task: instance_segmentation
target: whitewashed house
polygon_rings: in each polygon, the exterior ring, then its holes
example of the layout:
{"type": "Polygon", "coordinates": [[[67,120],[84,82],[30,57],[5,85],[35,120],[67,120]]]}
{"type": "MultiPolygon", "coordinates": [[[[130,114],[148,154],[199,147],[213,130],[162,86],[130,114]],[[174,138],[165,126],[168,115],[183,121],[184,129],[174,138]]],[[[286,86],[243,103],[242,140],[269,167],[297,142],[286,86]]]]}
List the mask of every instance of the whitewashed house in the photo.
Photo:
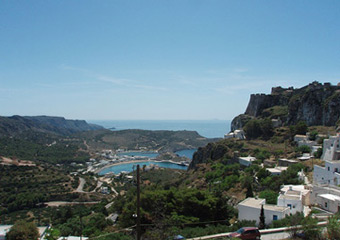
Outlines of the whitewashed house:
{"type": "Polygon", "coordinates": [[[236,130],[227,134],[224,135],[224,138],[227,139],[234,138],[244,140],[242,139],[246,139],[244,131],[241,129],[237,129],[239,130],[236,130]]]}
{"type": "Polygon", "coordinates": [[[285,207],[289,207],[290,211],[290,214],[294,214],[298,212],[305,212],[305,207],[310,205],[310,191],[306,186],[302,185],[284,185],[281,189],[277,201],[277,205],[280,206],[285,207]]]}
{"type": "Polygon", "coordinates": [[[266,204],[266,200],[265,199],[257,198],[247,198],[238,204],[237,208],[238,210],[238,219],[241,220],[245,220],[256,221],[256,224],[259,224],[259,219],[262,205],[263,205],[265,218],[265,224],[267,225],[276,220],[282,219],[288,215],[289,215],[289,207],[285,207],[268,204],[266,204]]]}
{"type": "Polygon", "coordinates": [[[338,134],[335,136],[330,136],[329,139],[324,139],[323,146],[323,153],[321,157],[322,160],[339,160],[340,158],[340,147],[339,143],[340,141],[340,135],[338,134]]]}
{"type": "Polygon", "coordinates": [[[317,205],[321,208],[328,211],[335,213],[339,211],[340,209],[340,188],[336,186],[328,185],[314,185],[311,194],[311,204],[317,205]]]}
{"type": "Polygon", "coordinates": [[[338,196],[333,194],[329,194],[325,193],[327,194],[322,194],[318,195],[316,203],[323,209],[333,213],[335,213],[339,212],[340,208],[340,196],[338,196]]]}
{"type": "Polygon", "coordinates": [[[281,174],[282,172],[288,169],[288,167],[281,167],[277,166],[274,168],[267,168],[265,169],[271,173],[271,175],[276,176],[282,175],[281,174]]]}
{"type": "Polygon", "coordinates": [[[298,161],[296,160],[287,159],[283,158],[284,159],[279,159],[278,162],[278,166],[284,167],[288,167],[290,166],[298,163],[298,161]]]}
{"type": "Polygon", "coordinates": [[[338,133],[336,136],[332,136],[328,139],[325,139],[323,143],[323,153],[321,159],[325,161],[325,167],[317,166],[319,165],[314,165],[314,171],[313,180],[314,184],[322,184],[339,185],[340,183],[340,149],[339,144],[340,140],[340,136],[338,133]]]}
{"type": "Polygon", "coordinates": [[[240,165],[247,166],[247,167],[251,165],[253,161],[256,161],[256,158],[254,157],[249,156],[247,157],[239,157],[238,160],[240,165]]]}
{"type": "Polygon", "coordinates": [[[339,185],[340,183],[340,162],[339,160],[335,160],[333,161],[325,161],[325,167],[317,166],[319,165],[314,165],[313,182],[315,184],[322,184],[339,185]]]}

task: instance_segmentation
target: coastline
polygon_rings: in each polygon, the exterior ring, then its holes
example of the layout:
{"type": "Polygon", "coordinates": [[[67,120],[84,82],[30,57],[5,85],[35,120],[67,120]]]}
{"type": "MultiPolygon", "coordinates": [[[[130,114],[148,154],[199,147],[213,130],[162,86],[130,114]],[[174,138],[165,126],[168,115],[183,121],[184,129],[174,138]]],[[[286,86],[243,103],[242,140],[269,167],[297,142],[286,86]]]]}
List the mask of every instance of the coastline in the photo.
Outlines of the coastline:
{"type": "MultiPolygon", "coordinates": [[[[116,163],[111,163],[105,166],[100,168],[100,169],[95,170],[94,173],[98,174],[98,173],[107,168],[114,166],[125,164],[136,163],[141,162],[141,160],[129,160],[129,161],[120,162],[116,163]]],[[[142,160],[144,162],[149,161],[153,161],[155,160],[147,159],[146,160],[142,160]]]]}
{"type": "Polygon", "coordinates": [[[159,160],[152,159],[148,159],[144,160],[132,160],[121,162],[116,163],[112,163],[100,168],[96,170],[93,172],[97,174],[107,168],[109,168],[113,166],[117,166],[119,165],[135,163],[144,162],[165,162],[180,165],[180,163],[179,162],[175,162],[170,160],[159,160]]]}

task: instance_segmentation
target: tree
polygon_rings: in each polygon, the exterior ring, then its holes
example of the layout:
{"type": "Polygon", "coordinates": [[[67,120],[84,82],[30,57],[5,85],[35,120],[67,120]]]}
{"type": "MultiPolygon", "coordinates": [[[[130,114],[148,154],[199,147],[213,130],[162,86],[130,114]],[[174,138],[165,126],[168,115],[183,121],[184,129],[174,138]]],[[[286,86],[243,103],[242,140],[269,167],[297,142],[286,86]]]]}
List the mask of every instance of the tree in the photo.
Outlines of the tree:
{"type": "Polygon", "coordinates": [[[247,189],[246,195],[247,199],[249,197],[254,197],[252,184],[250,183],[247,189]]]}
{"type": "Polygon", "coordinates": [[[340,239],[340,224],[336,216],[330,216],[328,222],[327,227],[327,231],[328,239],[340,239]]]}
{"type": "Polygon", "coordinates": [[[274,191],[270,190],[265,190],[259,193],[259,197],[262,198],[266,199],[266,203],[271,204],[276,204],[277,202],[278,193],[274,191]]]}
{"type": "Polygon", "coordinates": [[[23,220],[18,220],[20,221],[17,221],[6,235],[6,239],[9,240],[34,240],[38,238],[39,238],[39,233],[38,229],[35,225],[35,224],[31,222],[27,222],[23,220]]]}
{"type": "Polygon", "coordinates": [[[316,140],[318,133],[316,130],[314,130],[310,132],[309,136],[309,140],[314,141],[316,140]]]}
{"type": "Polygon", "coordinates": [[[304,153],[310,153],[311,152],[311,148],[309,146],[305,145],[303,145],[299,146],[296,150],[299,152],[304,153]]]}
{"type": "Polygon", "coordinates": [[[260,220],[258,228],[259,226],[259,229],[264,229],[265,227],[265,218],[263,204],[261,206],[261,210],[259,220],[260,220]]]}
{"type": "Polygon", "coordinates": [[[306,239],[318,240],[321,239],[321,228],[317,225],[318,221],[318,220],[311,217],[306,217],[302,222],[302,226],[303,232],[305,235],[306,239]]]}
{"type": "Polygon", "coordinates": [[[305,121],[299,121],[295,126],[295,134],[299,134],[304,135],[307,133],[308,129],[308,127],[305,121]]]}
{"type": "Polygon", "coordinates": [[[318,148],[316,152],[314,152],[314,157],[317,158],[321,158],[323,152],[323,148],[318,148]]]}
{"type": "Polygon", "coordinates": [[[246,134],[247,138],[251,139],[255,139],[259,137],[264,137],[262,138],[266,139],[270,138],[273,134],[273,128],[272,121],[269,119],[253,119],[249,121],[248,121],[246,125],[244,126],[244,130],[246,134]]]}

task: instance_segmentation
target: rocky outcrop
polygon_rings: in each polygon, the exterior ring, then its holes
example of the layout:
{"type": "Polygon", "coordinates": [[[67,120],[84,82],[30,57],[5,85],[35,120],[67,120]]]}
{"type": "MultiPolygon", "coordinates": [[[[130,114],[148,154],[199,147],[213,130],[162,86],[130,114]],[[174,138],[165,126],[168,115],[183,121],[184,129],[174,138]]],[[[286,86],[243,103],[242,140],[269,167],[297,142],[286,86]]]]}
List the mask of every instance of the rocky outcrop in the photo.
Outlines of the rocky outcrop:
{"type": "Polygon", "coordinates": [[[231,129],[233,130],[242,128],[251,117],[262,118],[275,118],[279,117],[282,121],[283,125],[295,124],[300,121],[305,121],[309,126],[314,125],[334,126],[340,118],[340,86],[335,86],[328,83],[323,84],[316,82],[314,82],[306,86],[298,89],[277,87],[273,88],[271,94],[252,94],[245,113],[234,118],[231,125],[231,129]]]}
{"type": "Polygon", "coordinates": [[[238,129],[242,129],[245,124],[251,119],[255,117],[253,117],[245,114],[240,114],[242,115],[239,115],[232,120],[231,125],[231,132],[232,132],[238,129]]]}
{"type": "Polygon", "coordinates": [[[195,169],[197,165],[197,164],[206,163],[211,160],[214,161],[219,159],[225,156],[228,152],[228,147],[224,145],[212,143],[208,143],[205,147],[201,147],[194,153],[193,158],[189,166],[189,169],[195,169]]]}

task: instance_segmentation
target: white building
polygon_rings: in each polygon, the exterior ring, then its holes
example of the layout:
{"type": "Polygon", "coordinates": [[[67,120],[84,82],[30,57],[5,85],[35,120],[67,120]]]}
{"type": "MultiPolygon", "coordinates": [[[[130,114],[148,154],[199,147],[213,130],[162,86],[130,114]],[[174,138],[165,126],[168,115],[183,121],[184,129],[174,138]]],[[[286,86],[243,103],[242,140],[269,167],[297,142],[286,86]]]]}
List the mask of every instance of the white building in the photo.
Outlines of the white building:
{"type": "Polygon", "coordinates": [[[336,136],[332,136],[328,139],[325,139],[323,145],[323,153],[321,159],[325,161],[325,167],[317,166],[319,165],[314,165],[314,171],[313,180],[314,184],[322,184],[339,185],[340,183],[340,148],[339,146],[340,136],[339,134],[336,136]]]}
{"type": "Polygon", "coordinates": [[[321,159],[326,161],[326,160],[330,161],[331,160],[339,160],[340,158],[340,146],[339,148],[340,135],[338,134],[335,136],[330,136],[329,139],[324,139],[323,146],[323,153],[321,157],[321,159]]]}
{"type": "Polygon", "coordinates": [[[316,203],[323,209],[329,211],[333,213],[335,213],[339,212],[340,208],[340,196],[339,196],[332,194],[322,194],[318,195],[316,203]]]}
{"type": "Polygon", "coordinates": [[[313,182],[315,184],[322,184],[339,185],[340,183],[340,163],[339,159],[334,161],[325,161],[325,167],[317,166],[319,165],[314,165],[313,182]]]}
{"type": "Polygon", "coordinates": [[[307,141],[308,140],[308,136],[306,135],[295,135],[294,137],[294,141],[298,143],[298,142],[303,141],[307,141]]]}
{"type": "Polygon", "coordinates": [[[276,176],[281,175],[282,172],[288,169],[288,167],[280,167],[278,166],[274,168],[267,168],[265,169],[271,173],[271,175],[276,176]]]}
{"type": "Polygon", "coordinates": [[[335,186],[329,185],[314,185],[313,188],[311,195],[311,204],[317,205],[321,208],[328,211],[335,213],[339,211],[340,209],[340,188],[335,186]]]}
{"type": "Polygon", "coordinates": [[[249,156],[247,157],[240,157],[238,158],[239,164],[244,165],[242,166],[247,166],[247,167],[251,165],[253,161],[256,161],[256,158],[254,157],[249,156]]]}
{"type": "Polygon", "coordinates": [[[280,206],[285,207],[289,207],[290,211],[290,214],[294,214],[298,212],[304,212],[304,210],[305,206],[309,206],[310,204],[310,190],[305,187],[307,186],[301,185],[284,185],[281,189],[277,201],[277,205],[280,206]]]}
{"type": "Polygon", "coordinates": [[[245,220],[256,221],[256,224],[259,224],[259,219],[262,205],[263,205],[265,218],[265,224],[267,225],[271,223],[272,221],[281,219],[289,215],[289,208],[285,207],[267,204],[265,199],[257,198],[247,198],[238,204],[237,209],[238,207],[238,219],[241,220],[245,220]]]}
{"type": "Polygon", "coordinates": [[[224,135],[225,140],[226,139],[233,138],[242,139],[240,140],[246,139],[245,134],[243,130],[236,130],[234,131],[224,135]]]}
{"type": "Polygon", "coordinates": [[[278,162],[278,166],[284,167],[288,167],[290,166],[298,163],[298,161],[296,160],[287,159],[283,158],[284,159],[279,159],[278,162]]]}

